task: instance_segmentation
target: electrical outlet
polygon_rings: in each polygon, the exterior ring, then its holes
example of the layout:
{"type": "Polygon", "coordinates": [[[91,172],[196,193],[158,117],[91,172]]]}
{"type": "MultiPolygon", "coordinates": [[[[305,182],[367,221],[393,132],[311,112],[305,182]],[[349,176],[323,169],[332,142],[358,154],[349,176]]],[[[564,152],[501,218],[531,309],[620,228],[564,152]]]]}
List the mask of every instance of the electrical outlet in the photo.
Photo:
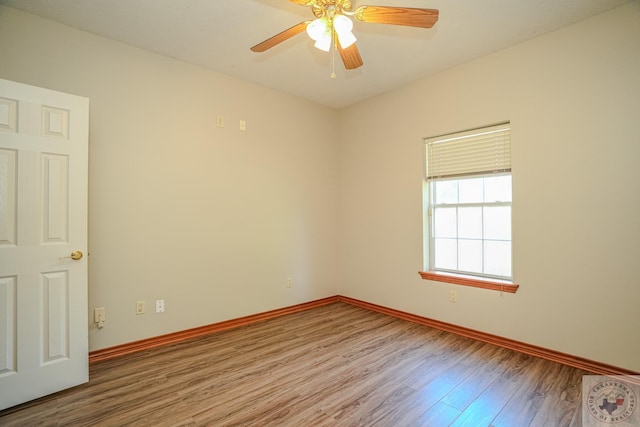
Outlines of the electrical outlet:
{"type": "Polygon", "coordinates": [[[224,128],[224,116],[219,115],[216,119],[216,123],[217,127],[222,128],[224,128]]]}
{"type": "Polygon", "coordinates": [[[292,278],[290,277],[287,278],[286,287],[288,288],[292,288],[293,284],[292,278]]]}
{"type": "Polygon", "coordinates": [[[136,304],[136,315],[140,315],[145,313],[145,301],[137,301],[136,304]]]}
{"type": "Polygon", "coordinates": [[[450,293],[450,302],[457,302],[457,292],[453,290],[451,290],[450,293]]]}
{"type": "Polygon", "coordinates": [[[156,300],[156,313],[162,313],[165,311],[165,307],[164,300],[162,299],[158,300],[156,300]]]}
{"type": "Polygon", "coordinates": [[[239,129],[242,131],[246,131],[246,121],[244,120],[240,120],[239,125],[239,129]]]}

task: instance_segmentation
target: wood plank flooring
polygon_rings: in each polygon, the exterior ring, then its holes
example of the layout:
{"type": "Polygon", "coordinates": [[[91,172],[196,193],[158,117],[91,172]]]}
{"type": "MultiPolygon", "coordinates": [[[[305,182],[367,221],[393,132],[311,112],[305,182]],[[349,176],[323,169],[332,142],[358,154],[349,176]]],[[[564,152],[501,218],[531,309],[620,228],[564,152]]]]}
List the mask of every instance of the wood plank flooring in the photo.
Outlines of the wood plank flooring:
{"type": "Polygon", "coordinates": [[[0,426],[365,426],[491,426],[496,427],[545,426],[581,426],[580,394],[583,371],[342,303],[335,303],[251,325],[90,365],[90,383],[0,412],[0,426]]]}

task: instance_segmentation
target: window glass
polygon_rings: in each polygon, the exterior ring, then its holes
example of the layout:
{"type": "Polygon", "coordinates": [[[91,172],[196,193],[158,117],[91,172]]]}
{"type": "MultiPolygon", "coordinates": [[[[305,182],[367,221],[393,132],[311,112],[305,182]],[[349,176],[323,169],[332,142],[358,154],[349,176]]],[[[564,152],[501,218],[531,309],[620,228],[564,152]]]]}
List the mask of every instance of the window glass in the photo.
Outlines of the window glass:
{"type": "Polygon", "coordinates": [[[430,229],[432,231],[430,264],[432,269],[456,273],[510,279],[512,274],[511,245],[511,175],[499,175],[432,181],[430,187],[435,194],[432,210],[430,229]]]}
{"type": "Polygon", "coordinates": [[[512,196],[511,175],[503,175],[501,176],[484,178],[484,202],[512,202],[512,196]]]}
{"type": "Polygon", "coordinates": [[[482,240],[460,240],[458,243],[459,250],[458,257],[459,264],[458,269],[462,271],[474,273],[483,273],[483,244],[482,240]]]}
{"type": "Polygon", "coordinates": [[[435,259],[435,265],[437,269],[452,270],[457,269],[457,239],[447,239],[435,238],[435,245],[436,250],[435,259]]]}
{"type": "Polygon", "coordinates": [[[450,204],[458,202],[458,180],[444,180],[442,181],[435,181],[435,202],[438,204],[450,204]]]}
{"type": "Polygon", "coordinates": [[[445,207],[443,208],[436,208],[434,213],[435,221],[434,233],[436,238],[457,238],[457,209],[454,207],[445,207]]]}
{"type": "Polygon", "coordinates": [[[511,236],[511,206],[486,206],[483,208],[484,214],[484,239],[503,240],[510,240],[511,236]]]}
{"type": "Polygon", "coordinates": [[[485,178],[477,178],[473,179],[467,179],[459,181],[459,203],[482,203],[484,198],[484,193],[483,189],[484,183],[485,178]]]}
{"type": "Polygon", "coordinates": [[[511,277],[511,242],[499,241],[490,241],[484,240],[484,270],[486,274],[498,276],[511,277]]]}
{"type": "Polygon", "coordinates": [[[483,233],[482,207],[460,207],[458,210],[458,237],[466,239],[482,239],[483,233]]]}

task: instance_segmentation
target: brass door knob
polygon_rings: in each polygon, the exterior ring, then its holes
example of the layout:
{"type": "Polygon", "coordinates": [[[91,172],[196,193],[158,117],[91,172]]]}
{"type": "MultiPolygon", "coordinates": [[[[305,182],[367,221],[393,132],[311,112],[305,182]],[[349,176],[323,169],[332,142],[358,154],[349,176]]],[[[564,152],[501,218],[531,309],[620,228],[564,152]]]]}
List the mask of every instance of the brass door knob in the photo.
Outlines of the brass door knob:
{"type": "Polygon", "coordinates": [[[83,253],[81,251],[78,250],[74,251],[73,251],[70,256],[62,257],[58,259],[63,259],[70,258],[73,260],[79,260],[83,257],[83,253]]]}

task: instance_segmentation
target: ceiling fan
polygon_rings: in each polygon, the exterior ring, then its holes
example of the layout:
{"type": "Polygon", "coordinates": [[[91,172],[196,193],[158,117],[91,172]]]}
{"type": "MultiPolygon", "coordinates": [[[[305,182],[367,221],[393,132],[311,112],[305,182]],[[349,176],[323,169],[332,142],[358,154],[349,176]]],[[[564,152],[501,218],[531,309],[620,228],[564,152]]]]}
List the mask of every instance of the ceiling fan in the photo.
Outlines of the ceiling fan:
{"type": "Polygon", "coordinates": [[[432,28],[438,20],[439,13],[438,9],[430,9],[386,6],[372,6],[364,5],[353,8],[351,0],[290,0],[291,2],[304,6],[309,6],[317,19],[301,22],[252,47],[251,50],[255,52],[263,52],[306,30],[311,39],[315,41],[314,47],[329,52],[332,46],[338,50],[346,69],[355,69],[363,65],[363,62],[356,44],[356,39],[352,32],[353,24],[352,18],[360,22],[389,24],[425,28],[432,28]]]}

